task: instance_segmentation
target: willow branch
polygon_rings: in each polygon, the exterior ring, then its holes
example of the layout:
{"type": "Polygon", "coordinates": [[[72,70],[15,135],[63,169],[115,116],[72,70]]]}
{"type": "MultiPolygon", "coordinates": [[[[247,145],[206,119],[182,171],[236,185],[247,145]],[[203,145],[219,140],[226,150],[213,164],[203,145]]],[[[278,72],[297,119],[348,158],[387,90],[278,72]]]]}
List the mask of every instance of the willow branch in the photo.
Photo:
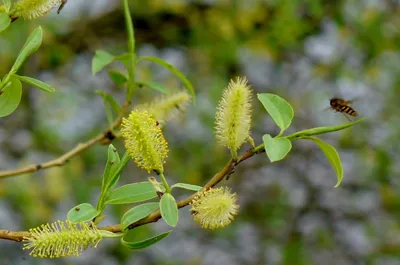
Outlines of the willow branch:
{"type": "MultiPolygon", "coordinates": [[[[260,146],[248,151],[241,156],[235,161],[234,160],[230,160],[225,167],[211,178],[204,186],[202,190],[205,190],[215,186],[225,178],[229,176],[234,173],[235,167],[242,162],[250,158],[256,154],[261,153],[264,151],[263,145],[260,146]]],[[[26,231],[20,231],[0,230],[0,239],[4,239],[19,242],[23,241],[25,237],[29,237],[30,233],[26,231]]],[[[157,210],[145,218],[131,224],[128,228],[132,229],[136,227],[151,223],[156,222],[161,218],[161,214],[159,210],[157,210]]],[[[121,225],[117,224],[98,228],[101,230],[106,230],[114,233],[118,233],[122,231],[120,226],[121,225]]],[[[195,197],[197,193],[195,193],[190,196],[178,202],[178,208],[182,208],[190,204],[190,203],[195,197]]]]}
{"type": "Polygon", "coordinates": [[[43,163],[37,164],[32,164],[21,168],[10,170],[0,171],[0,179],[35,172],[40,170],[58,166],[62,166],[66,164],[70,159],[78,155],[92,146],[100,142],[107,143],[111,142],[115,137],[113,130],[117,128],[121,124],[122,118],[125,112],[129,106],[129,103],[125,103],[119,115],[110,128],[93,138],[83,143],[77,144],[74,148],[55,159],[43,163]]]}
{"type": "MultiPolygon", "coordinates": [[[[238,164],[255,155],[256,154],[261,153],[265,150],[261,147],[259,147],[248,151],[237,159],[236,161],[230,160],[224,168],[216,174],[204,185],[202,190],[206,190],[216,185],[220,182],[226,177],[228,177],[234,172],[235,168],[238,164]]],[[[145,218],[133,223],[127,227],[128,229],[132,229],[136,227],[151,223],[156,222],[161,218],[161,214],[159,210],[157,210],[145,218]]],[[[178,208],[182,208],[190,204],[195,197],[196,197],[197,193],[195,193],[190,196],[182,200],[177,203],[178,208]]],[[[120,225],[113,225],[100,228],[99,229],[105,230],[116,233],[121,232],[121,228],[120,225]]]]}

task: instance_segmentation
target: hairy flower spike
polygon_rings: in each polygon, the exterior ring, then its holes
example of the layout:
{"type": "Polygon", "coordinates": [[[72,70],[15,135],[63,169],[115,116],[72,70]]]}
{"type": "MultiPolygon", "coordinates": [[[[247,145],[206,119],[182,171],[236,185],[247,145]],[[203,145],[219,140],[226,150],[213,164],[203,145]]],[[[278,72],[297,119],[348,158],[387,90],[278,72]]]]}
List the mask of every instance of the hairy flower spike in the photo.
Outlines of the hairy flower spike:
{"type": "Polygon", "coordinates": [[[222,227],[229,225],[234,218],[235,215],[237,215],[239,206],[236,204],[237,198],[236,193],[231,193],[229,187],[222,187],[220,188],[210,189],[206,191],[200,192],[194,199],[191,203],[192,207],[190,211],[194,217],[194,220],[198,222],[203,228],[214,229],[222,227]]]}
{"type": "Polygon", "coordinates": [[[162,174],[163,170],[163,165],[168,153],[168,146],[166,141],[158,124],[151,114],[146,111],[133,110],[130,114],[128,118],[123,118],[121,131],[122,135],[125,140],[125,147],[137,165],[149,172],[154,170],[162,174]]]}
{"type": "Polygon", "coordinates": [[[251,123],[251,105],[252,93],[249,86],[247,84],[247,80],[244,76],[243,78],[237,78],[236,81],[231,80],[228,86],[225,90],[217,108],[216,119],[216,135],[219,142],[221,144],[228,147],[231,151],[234,158],[236,158],[236,152],[249,136],[251,123]]]}
{"type": "Polygon", "coordinates": [[[144,110],[148,111],[158,121],[163,123],[171,119],[176,116],[178,112],[184,111],[191,99],[191,97],[186,91],[182,91],[171,95],[162,97],[155,100],[147,104],[143,104],[137,107],[137,109],[144,110]]]}
{"type": "Polygon", "coordinates": [[[14,8],[14,12],[13,16],[16,17],[22,16],[25,19],[34,19],[40,17],[44,15],[52,9],[58,6],[62,6],[62,0],[20,0],[15,4],[14,8]]]}
{"type": "Polygon", "coordinates": [[[75,224],[69,221],[64,222],[58,221],[54,223],[43,225],[41,227],[30,229],[29,231],[32,236],[25,238],[24,250],[31,250],[30,255],[42,258],[55,258],[71,256],[78,256],[89,247],[97,247],[97,245],[102,238],[102,236],[99,231],[93,223],[90,225],[83,222],[75,224]]]}

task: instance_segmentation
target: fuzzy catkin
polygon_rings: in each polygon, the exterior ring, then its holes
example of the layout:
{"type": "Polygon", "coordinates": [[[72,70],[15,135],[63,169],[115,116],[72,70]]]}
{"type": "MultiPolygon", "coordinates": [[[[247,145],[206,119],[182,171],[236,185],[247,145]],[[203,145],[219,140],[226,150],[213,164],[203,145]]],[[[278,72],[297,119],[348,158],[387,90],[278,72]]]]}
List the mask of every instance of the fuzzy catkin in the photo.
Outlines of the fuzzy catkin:
{"type": "Polygon", "coordinates": [[[124,118],[122,122],[121,133],[125,141],[125,147],[136,164],[149,172],[152,171],[163,172],[163,165],[168,154],[168,145],[157,122],[152,115],[145,111],[134,110],[130,114],[128,118],[124,118]]]}
{"type": "Polygon", "coordinates": [[[62,0],[21,0],[17,2],[16,2],[13,9],[15,10],[15,12],[14,16],[17,17],[21,16],[25,19],[34,19],[43,16],[47,13],[52,9],[62,4],[62,0]]]}
{"type": "Polygon", "coordinates": [[[217,139],[220,144],[229,148],[234,154],[240,147],[246,141],[250,134],[251,120],[251,108],[252,92],[245,77],[241,78],[240,77],[235,80],[237,81],[231,80],[228,86],[225,90],[217,108],[215,125],[217,139]]]}
{"type": "Polygon", "coordinates": [[[96,247],[99,242],[102,238],[102,236],[94,224],[89,225],[83,222],[77,223],[73,223],[69,221],[62,222],[58,221],[51,224],[47,224],[29,230],[31,236],[26,238],[23,249],[26,250],[31,250],[30,255],[42,258],[55,258],[71,256],[78,256],[89,247],[96,247]]]}

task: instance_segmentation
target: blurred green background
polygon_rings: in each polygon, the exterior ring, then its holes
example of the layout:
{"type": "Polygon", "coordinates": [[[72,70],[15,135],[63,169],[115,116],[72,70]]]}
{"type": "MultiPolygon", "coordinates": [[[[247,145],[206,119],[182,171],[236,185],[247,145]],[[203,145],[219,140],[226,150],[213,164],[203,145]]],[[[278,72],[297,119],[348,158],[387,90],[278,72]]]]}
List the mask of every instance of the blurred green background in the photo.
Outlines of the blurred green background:
{"type": "MultiPolygon", "coordinates": [[[[396,0],[343,0],[333,1],[311,0],[298,1],[282,0],[192,0],[130,0],[139,55],[159,56],[183,71],[195,87],[198,97],[196,106],[190,105],[187,113],[166,126],[164,132],[171,148],[165,171],[171,182],[185,182],[202,185],[229,160],[229,151],[216,145],[213,127],[216,106],[224,88],[234,76],[247,76],[255,93],[267,92],[276,93],[288,100],[295,109],[295,120],[288,133],[303,129],[348,122],[342,115],[324,109],[328,107],[331,96],[357,100],[353,107],[368,120],[351,129],[322,136],[324,140],[334,145],[342,158],[345,175],[341,187],[333,188],[336,181],[334,172],[321,151],[312,143],[297,141],[286,160],[271,165],[264,153],[241,164],[229,180],[222,183],[231,187],[239,196],[240,214],[229,227],[214,231],[202,230],[192,219],[187,208],[181,209],[179,225],[167,239],[144,251],[131,251],[123,248],[117,240],[103,240],[97,248],[86,251],[81,257],[56,260],[32,259],[19,243],[0,241],[0,264],[194,264],[337,265],[353,264],[378,265],[400,264],[400,163],[400,115],[400,2],[396,0]]],[[[106,128],[107,122],[101,98],[94,93],[101,89],[123,100],[123,91],[112,83],[105,70],[93,78],[91,74],[91,60],[96,49],[103,49],[118,55],[126,50],[126,37],[123,14],[119,1],[99,0],[94,1],[70,0],[59,16],[54,10],[42,19],[31,21],[18,20],[5,32],[0,35],[0,75],[7,73],[29,33],[40,24],[44,30],[43,46],[26,63],[21,74],[37,77],[56,87],[56,93],[50,94],[24,86],[23,102],[13,114],[0,120],[0,170],[13,169],[27,164],[46,161],[60,155],[106,128]]],[[[102,174],[107,152],[106,146],[97,145],[62,167],[0,180],[0,229],[23,230],[60,219],[65,221],[68,210],[75,205],[87,201],[95,204],[99,194],[102,174]]],[[[174,90],[184,88],[169,71],[145,62],[138,67],[137,79],[145,81],[155,80],[174,90]]],[[[276,134],[280,132],[255,98],[252,136],[258,145],[264,133],[276,134]]],[[[147,180],[148,174],[131,163],[123,174],[120,184],[147,180]]],[[[131,236],[135,239],[166,231],[169,227],[162,221],[135,230],[131,236]]],[[[106,224],[115,224],[130,206],[108,207],[106,224]]],[[[134,104],[145,102],[159,95],[153,91],[141,88],[136,95],[134,104]]],[[[120,139],[113,143],[122,153],[124,148],[120,139]]],[[[182,191],[177,197],[182,198],[189,194],[182,191]]]]}

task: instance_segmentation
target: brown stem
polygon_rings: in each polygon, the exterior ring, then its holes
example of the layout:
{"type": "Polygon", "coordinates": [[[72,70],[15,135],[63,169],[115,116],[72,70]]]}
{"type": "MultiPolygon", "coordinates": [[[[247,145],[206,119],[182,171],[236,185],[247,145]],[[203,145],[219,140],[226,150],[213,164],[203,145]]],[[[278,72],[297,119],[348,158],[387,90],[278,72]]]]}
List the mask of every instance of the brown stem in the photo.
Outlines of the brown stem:
{"type": "MultiPolygon", "coordinates": [[[[252,150],[247,151],[246,153],[239,157],[236,161],[230,160],[224,168],[205,184],[202,190],[207,189],[213,187],[217,184],[224,179],[224,177],[230,174],[238,164],[242,162],[256,154],[261,153],[265,150],[261,149],[256,152],[252,150]]],[[[0,230],[0,239],[5,239],[13,241],[19,242],[23,241],[24,237],[29,237],[30,233],[26,231],[18,231],[0,230]]],[[[159,210],[154,212],[147,217],[131,224],[128,229],[130,229],[157,221],[161,218],[161,214],[159,210]]],[[[195,193],[190,196],[178,202],[178,208],[182,208],[190,204],[191,201],[193,200],[197,193],[195,193]]],[[[119,224],[103,227],[99,227],[100,230],[106,230],[115,233],[121,232],[121,228],[119,224]]]]}
{"type": "Polygon", "coordinates": [[[129,103],[125,103],[118,117],[111,126],[111,127],[102,133],[91,139],[83,143],[79,143],[72,149],[66,153],[57,158],[44,163],[38,164],[34,164],[26,166],[21,168],[10,170],[0,171],[0,179],[34,172],[45,169],[58,166],[62,166],[68,162],[72,157],[76,156],[87,149],[95,144],[100,142],[104,143],[108,143],[112,141],[115,137],[113,130],[117,128],[120,125],[125,112],[129,108],[129,103]]]}

